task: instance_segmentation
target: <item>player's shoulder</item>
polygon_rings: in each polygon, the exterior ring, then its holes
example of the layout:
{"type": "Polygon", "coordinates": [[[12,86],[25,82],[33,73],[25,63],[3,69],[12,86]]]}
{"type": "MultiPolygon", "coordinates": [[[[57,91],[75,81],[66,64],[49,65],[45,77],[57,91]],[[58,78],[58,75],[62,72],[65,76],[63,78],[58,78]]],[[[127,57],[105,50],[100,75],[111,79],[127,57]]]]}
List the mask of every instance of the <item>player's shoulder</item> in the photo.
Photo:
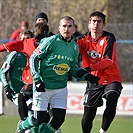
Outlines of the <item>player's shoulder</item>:
{"type": "Polygon", "coordinates": [[[45,40],[45,42],[48,41],[46,42],[51,41],[52,41],[57,37],[54,35],[46,37],[42,39],[41,39],[40,43],[44,42],[45,40]]]}
{"type": "Polygon", "coordinates": [[[107,31],[103,31],[103,37],[106,37],[108,41],[109,40],[114,40],[115,42],[116,38],[115,40],[115,35],[112,33],[107,31]]]}
{"type": "Polygon", "coordinates": [[[34,38],[27,38],[29,39],[25,39],[24,42],[36,42],[36,39],[34,38]]]}
{"type": "Polygon", "coordinates": [[[115,35],[112,33],[107,31],[103,31],[103,36],[106,36],[113,39],[114,37],[115,39],[115,35]]]}
{"type": "Polygon", "coordinates": [[[16,51],[14,51],[10,53],[6,56],[6,59],[11,60],[15,59],[18,55],[18,52],[16,51]]]}
{"type": "Polygon", "coordinates": [[[9,56],[13,56],[17,55],[17,51],[12,51],[12,52],[7,55],[9,56]]]}
{"type": "Polygon", "coordinates": [[[85,34],[82,34],[77,37],[76,37],[75,41],[78,41],[79,40],[87,37],[90,36],[90,32],[86,32],[85,34]]]}

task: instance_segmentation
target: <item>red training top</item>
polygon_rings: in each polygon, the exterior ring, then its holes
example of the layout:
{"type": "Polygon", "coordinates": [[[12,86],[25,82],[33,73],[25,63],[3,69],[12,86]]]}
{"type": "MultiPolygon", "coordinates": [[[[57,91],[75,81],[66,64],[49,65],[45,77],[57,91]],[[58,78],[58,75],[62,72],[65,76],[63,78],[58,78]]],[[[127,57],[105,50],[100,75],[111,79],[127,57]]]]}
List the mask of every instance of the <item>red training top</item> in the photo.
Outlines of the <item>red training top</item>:
{"type": "Polygon", "coordinates": [[[122,79],[120,74],[116,57],[116,40],[113,34],[105,31],[104,30],[103,34],[98,40],[94,41],[93,41],[91,37],[91,33],[86,34],[77,40],[77,43],[79,47],[79,51],[82,55],[82,60],[83,66],[84,68],[90,66],[91,70],[92,70],[91,73],[92,74],[96,76],[100,77],[99,84],[101,84],[105,85],[110,83],[114,81],[122,82],[122,79]]]}
{"type": "Polygon", "coordinates": [[[10,40],[17,40],[15,41],[20,40],[20,39],[19,35],[20,37],[21,28],[20,28],[16,30],[15,30],[12,34],[10,38],[10,40]]]}
{"type": "MultiPolygon", "coordinates": [[[[29,58],[34,50],[35,50],[38,45],[35,39],[33,38],[29,38],[31,39],[26,39],[23,41],[8,42],[8,43],[1,45],[0,46],[0,52],[8,50],[6,51],[10,52],[15,51],[21,52],[27,55],[28,59],[29,59],[29,58]]],[[[32,77],[30,73],[29,61],[27,61],[27,63],[22,75],[22,78],[25,83],[31,83],[33,82],[32,77]]]]}

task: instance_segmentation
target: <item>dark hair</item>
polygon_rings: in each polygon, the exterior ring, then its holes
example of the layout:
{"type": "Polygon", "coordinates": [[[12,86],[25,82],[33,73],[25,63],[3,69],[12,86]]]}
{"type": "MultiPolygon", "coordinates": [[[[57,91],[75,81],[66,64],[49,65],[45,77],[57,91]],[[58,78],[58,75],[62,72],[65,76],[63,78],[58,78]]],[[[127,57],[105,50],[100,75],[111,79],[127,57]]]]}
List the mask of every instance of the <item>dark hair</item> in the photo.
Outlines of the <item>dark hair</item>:
{"type": "Polygon", "coordinates": [[[33,32],[28,29],[23,29],[25,30],[21,30],[20,34],[29,34],[32,39],[33,35],[33,32]]]}
{"type": "Polygon", "coordinates": [[[106,20],[106,14],[105,16],[102,12],[96,11],[90,14],[90,20],[91,18],[91,17],[98,16],[102,18],[104,24],[106,20]]]}
{"type": "Polygon", "coordinates": [[[47,14],[46,14],[42,12],[41,12],[37,14],[36,17],[35,21],[37,21],[38,18],[44,18],[48,23],[48,18],[47,14]]]}
{"type": "Polygon", "coordinates": [[[75,22],[73,18],[69,16],[65,16],[60,19],[62,20],[63,19],[68,20],[72,20],[74,25],[75,25],[75,22]]]}

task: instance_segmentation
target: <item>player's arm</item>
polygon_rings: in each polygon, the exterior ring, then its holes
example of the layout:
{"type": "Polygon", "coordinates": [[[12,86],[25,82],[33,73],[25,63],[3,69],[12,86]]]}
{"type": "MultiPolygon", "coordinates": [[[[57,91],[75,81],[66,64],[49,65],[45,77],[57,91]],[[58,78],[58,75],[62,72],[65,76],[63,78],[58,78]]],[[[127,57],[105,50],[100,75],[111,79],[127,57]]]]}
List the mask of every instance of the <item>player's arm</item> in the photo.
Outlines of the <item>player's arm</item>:
{"type": "Polygon", "coordinates": [[[2,83],[3,83],[4,88],[7,88],[5,87],[9,86],[8,80],[7,79],[7,75],[10,69],[11,65],[16,57],[17,52],[16,54],[16,52],[13,52],[9,54],[6,58],[2,66],[1,71],[1,75],[0,73],[2,83]]]}
{"type": "Polygon", "coordinates": [[[8,51],[5,46],[5,44],[1,44],[3,45],[0,45],[0,52],[7,51],[8,51]]]}
{"type": "Polygon", "coordinates": [[[22,52],[23,48],[23,41],[12,41],[14,42],[9,42],[2,45],[0,45],[0,52],[6,51],[10,52],[15,51],[22,52]]]}
{"type": "Polygon", "coordinates": [[[38,68],[39,68],[39,60],[40,62],[42,58],[46,58],[45,57],[49,51],[50,49],[50,42],[48,40],[50,39],[47,39],[47,41],[42,41],[41,43],[33,53],[30,57],[30,66],[31,74],[33,78],[36,88],[36,91],[39,92],[45,92],[45,85],[43,81],[41,80],[41,76],[40,76],[38,68]]]}
{"type": "Polygon", "coordinates": [[[41,60],[41,59],[46,57],[46,55],[50,52],[51,46],[50,45],[54,39],[55,38],[51,39],[50,38],[52,37],[50,37],[42,39],[39,45],[35,50],[30,57],[30,66],[31,74],[33,78],[34,82],[37,82],[35,81],[40,80],[39,69],[38,71],[39,65],[39,60],[41,60]]]}
{"type": "Polygon", "coordinates": [[[81,68],[78,68],[78,47],[75,43],[75,49],[74,54],[75,52],[74,59],[71,63],[70,66],[69,74],[75,78],[78,78],[76,73],[78,69],[79,70],[81,68]]]}
{"type": "Polygon", "coordinates": [[[91,67],[90,65],[90,69],[93,71],[97,70],[104,69],[112,65],[114,61],[116,53],[116,40],[113,34],[111,34],[106,38],[107,40],[107,44],[104,52],[103,59],[100,60],[102,61],[97,62],[97,63],[92,65],[91,67]]]}
{"type": "Polygon", "coordinates": [[[11,89],[7,79],[7,74],[9,71],[11,67],[11,65],[14,61],[14,60],[16,57],[17,53],[15,52],[13,52],[9,54],[6,59],[2,66],[1,71],[1,75],[0,73],[1,77],[1,80],[3,84],[4,89],[6,93],[7,98],[11,101],[13,102],[13,97],[14,91],[11,89]]]}

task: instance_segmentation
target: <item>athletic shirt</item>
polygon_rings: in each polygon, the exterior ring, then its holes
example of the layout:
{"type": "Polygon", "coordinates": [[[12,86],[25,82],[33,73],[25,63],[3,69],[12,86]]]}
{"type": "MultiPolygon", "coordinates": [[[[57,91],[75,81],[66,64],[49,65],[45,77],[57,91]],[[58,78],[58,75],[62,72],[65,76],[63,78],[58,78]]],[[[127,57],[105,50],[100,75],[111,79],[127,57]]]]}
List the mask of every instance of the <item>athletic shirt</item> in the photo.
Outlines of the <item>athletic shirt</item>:
{"type": "Polygon", "coordinates": [[[67,86],[68,74],[69,72],[72,76],[76,77],[76,72],[78,69],[78,64],[77,66],[78,60],[78,47],[76,43],[73,39],[69,42],[64,41],[59,33],[55,35],[47,38],[42,39],[40,43],[36,50],[33,53],[30,58],[30,63],[31,73],[35,81],[39,80],[41,78],[44,82],[46,88],[49,89],[58,89],[63,88],[67,86]],[[40,69],[38,70],[39,65],[38,60],[40,60],[40,69]]]}
{"type": "Polygon", "coordinates": [[[12,33],[12,34],[10,38],[11,41],[15,41],[20,40],[20,36],[21,28],[20,28],[16,30],[12,33]]]}
{"type": "Polygon", "coordinates": [[[6,51],[10,52],[15,51],[21,52],[27,55],[27,63],[22,75],[22,79],[25,83],[29,84],[27,83],[32,83],[33,81],[32,77],[30,73],[29,60],[30,55],[31,55],[38,45],[38,44],[35,39],[36,38],[29,38],[31,39],[26,39],[23,41],[19,41],[9,42],[5,44],[1,45],[0,46],[0,52],[8,50],[6,51]]]}
{"type": "Polygon", "coordinates": [[[105,31],[103,31],[103,33],[101,37],[98,40],[94,41],[93,41],[91,37],[91,33],[86,34],[77,40],[77,43],[79,47],[79,52],[80,52],[82,56],[82,60],[83,66],[84,68],[90,66],[91,70],[92,70],[91,73],[92,74],[96,76],[100,77],[99,83],[105,85],[110,83],[114,81],[122,82],[122,79],[120,74],[116,57],[116,40],[113,34],[105,31]]]}
{"type": "Polygon", "coordinates": [[[1,45],[0,46],[0,52],[7,50],[9,52],[16,51],[21,52],[25,54],[29,57],[30,57],[30,56],[34,50],[35,50],[38,45],[38,44],[35,39],[36,38],[28,38],[30,39],[26,39],[23,41],[19,41],[9,42],[5,44],[1,45]]]}
{"type": "Polygon", "coordinates": [[[10,84],[10,86],[14,92],[15,93],[19,93],[21,89],[24,85],[23,81],[22,80],[22,74],[24,69],[26,65],[27,60],[27,56],[22,53],[20,53],[15,51],[13,52],[12,52],[8,55],[7,55],[5,60],[2,66],[0,74],[1,78],[1,80],[3,84],[4,87],[10,84]],[[8,79],[8,72],[9,74],[9,82],[8,79]]]}

